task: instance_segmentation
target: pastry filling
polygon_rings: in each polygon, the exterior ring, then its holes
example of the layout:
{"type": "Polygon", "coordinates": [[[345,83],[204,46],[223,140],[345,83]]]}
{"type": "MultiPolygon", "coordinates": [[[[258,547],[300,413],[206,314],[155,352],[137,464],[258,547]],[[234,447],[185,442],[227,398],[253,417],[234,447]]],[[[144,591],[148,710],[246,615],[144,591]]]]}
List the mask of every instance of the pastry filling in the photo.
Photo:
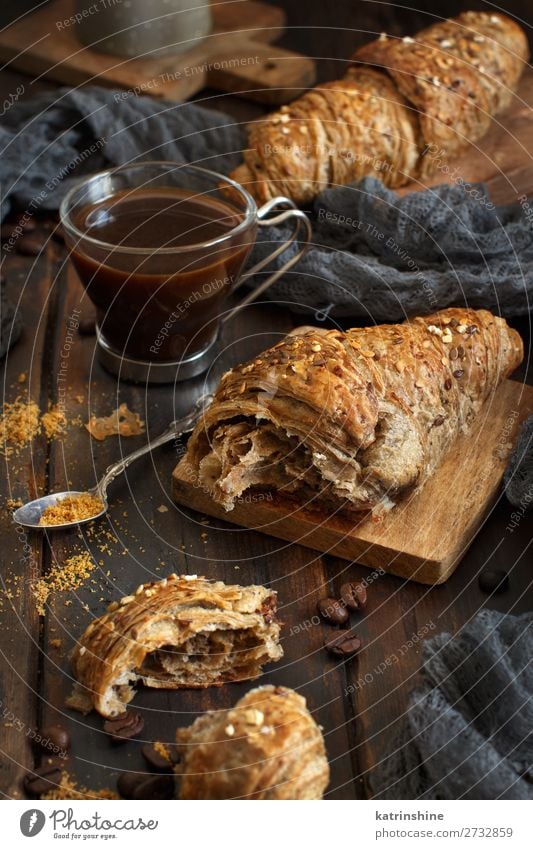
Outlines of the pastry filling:
{"type": "Polygon", "coordinates": [[[211,632],[200,632],[191,637],[180,646],[164,645],[146,655],[142,665],[136,672],[141,680],[149,679],[152,687],[156,681],[163,688],[179,678],[180,686],[197,685],[207,675],[211,681],[231,670],[233,678],[238,679],[240,671],[249,668],[250,662],[256,662],[261,643],[256,634],[250,629],[237,629],[235,630],[215,630],[211,632]]]}
{"type": "Polygon", "coordinates": [[[277,644],[277,631],[272,632],[269,627],[275,618],[277,603],[275,594],[265,597],[260,609],[255,612],[261,615],[265,624],[265,630],[258,633],[257,628],[223,628],[214,623],[208,624],[177,646],[168,642],[168,623],[162,623],[162,628],[166,630],[167,639],[146,654],[140,666],[126,671],[115,679],[110,694],[111,713],[121,712],[121,706],[131,701],[135,694],[135,687],[139,682],[154,688],[201,687],[215,684],[219,681],[238,681],[256,677],[260,674],[262,665],[282,655],[281,649],[277,644]]]}

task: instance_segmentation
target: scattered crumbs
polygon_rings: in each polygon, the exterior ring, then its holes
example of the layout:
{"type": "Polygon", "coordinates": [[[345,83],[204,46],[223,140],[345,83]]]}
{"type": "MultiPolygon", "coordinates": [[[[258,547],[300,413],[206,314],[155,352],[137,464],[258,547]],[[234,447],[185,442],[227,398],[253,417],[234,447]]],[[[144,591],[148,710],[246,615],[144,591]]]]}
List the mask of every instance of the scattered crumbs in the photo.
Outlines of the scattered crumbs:
{"type": "Polygon", "coordinates": [[[50,407],[48,411],[41,416],[41,423],[47,439],[54,439],[64,434],[67,421],[65,413],[56,405],[50,407]]]}
{"type": "Polygon", "coordinates": [[[49,641],[50,648],[51,647],[55,649],[60,649],[62,645],[62,642],[60,638],[54,638],[49,641]]]}
{"type": "Polygon", "coordinates": [[[78,395],[74,396],[75,403],[82,404],[84,401],[84,399],[82,395],[78,395]]]}
{"type": "Polygon", "coordinates": [[[25,372],[21,372],[18,376],[17,381],[19,384],[23,384],[26,382],[27,376],[25,372]]]}
{"type": "MultiPolygon", "coordinates": [[[[50,570],[47,575],[35,582],[31,588],[36,604],[36,610],[39,615],[45,615],[45,606],[51,593],[56,592],[71,591],[79,588],[94,569],[95,565],[89,552],[83,553],[71,556],[63,564],[55,563],[50,570]]],[[[72,604],[71,600],[66,600],[65,605],[72,604]]]]}
{"type": "Polygon", "coordinates": [[[6,501],[6,507],[10,510],[12,511],[17,509],[23,505],[23,500],[20,498],[8,498],[6,501]]]}
{"type": "Polygon", "coordinates": [[[168,507],[162,504],[163,505],[161,505],[157,507],[157,511],[161,513],[165,513],[168,512],[168,507]]]}
{"type": "Polygon", "coordinates": [[[85,427],[93,438],[102,441],[112,435],[118,434],[125,437],[143,434],[146,427],[138,414],[128,409],[127,404],[121,403],[117,410],[106,417],[97,417],[92,415],[85,427]]]}
{"type": "Polygon", "coordinates": [[[106,788],[98,790],[93,790],[81,785],[77,785],[75,779],[70,776],[66,772],[62,772],[59,785],[43,794],[40,798],[46,800],[76,800],[91,799],[116,800],[120,798],[116,792],[106,788]]]}
{"type": "Polygon", "coordinates": [[[102,501],[99,497],[88,492],[75,495],[69,496],[51,505],[44,510],[40,518],[39,525],[58,525],[88,519],[98,514],[104,509],[104,505],[102,501]]]}
{"type": "Polygon", "coordinates": [[[18,396],[15,401],[6,403],[0,416],[0,454],[7,458],[14,454],[18,454],[19,450],[30,442],[39,432],[40,428],[39,413],[39,406],[32,400],[26,401],[18,396]]]}

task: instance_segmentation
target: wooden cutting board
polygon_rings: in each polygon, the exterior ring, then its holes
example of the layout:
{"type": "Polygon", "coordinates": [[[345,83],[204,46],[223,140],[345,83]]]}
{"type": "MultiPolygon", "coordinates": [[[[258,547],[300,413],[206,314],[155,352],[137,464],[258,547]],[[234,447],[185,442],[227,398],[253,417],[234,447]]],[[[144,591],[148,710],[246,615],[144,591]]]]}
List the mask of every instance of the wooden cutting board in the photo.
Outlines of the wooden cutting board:
{"type": "Polygon", "coordinates": [[[281,8],[252,0],[212,0],[214,29],[209,37],[185,53],[135,59],[124,58],[94,51],[80,43],[77,38],[75,25],[58,29],[58,22],[67,21],[73,14],[73,0],[54,0],[0,31],[0,61],[35,77],[46,77],[65,84],[74,86],[87,82],[177,100],[185,100],[207,86],[271,105],[284,103],[295,98],[316,81],[315,62],[308,57],[269,44],[283,34],[286,20],[285,13],[281,8]]]}
{"type": "Polygon", "coordinates": [[[475,537],[496,498],[508,457],[521,422],[533,412],[533,388],[507,379],[487,403],[470,433],[458,439],[433,477],[421,491],[400,504],[380,521],[365,520],[356,525],[342,516],[329,518],[287,499],[264,496],[262,500],[245,498],[229,513],[213,501],[207,492],[196,484],[195,476],[185,456],[173,472],[172,495],[176,502],[205,514],[313,549],[425,584],[441,584],[449,578],[475,537]]]}

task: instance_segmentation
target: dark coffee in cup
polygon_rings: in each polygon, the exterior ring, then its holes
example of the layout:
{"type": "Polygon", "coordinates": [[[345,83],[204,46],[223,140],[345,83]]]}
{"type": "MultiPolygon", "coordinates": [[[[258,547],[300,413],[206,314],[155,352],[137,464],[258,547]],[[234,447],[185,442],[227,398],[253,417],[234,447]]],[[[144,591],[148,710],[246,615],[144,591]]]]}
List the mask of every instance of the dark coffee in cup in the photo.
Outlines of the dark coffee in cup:
{"type": "Polygon", "coordinates": [[[64,196],[60,209],[61,221],[72,261],[97,311],[97,340],[99,360],[108,370],[126,380],[160,383],[184,380],[206,371],[216,355],[217,339],[222,324],[266,291],[282,274],[296,264],[310,243],[311,227],[306,215],[287,198],[275,197],[258,208],[246,189],[223,175],[198,166],[169,162],[139,162],[95,174],[82,180],[64,196]],[[271,253],[243,271],[259,230],[292,223],[292,233],[282,242],[275,236],[271,253]],[[254,277],[254,288],[230,308],[226,303],[228,295],[242,283],[254,277]],[[277,260],[292,245],[291,254],[270,273],[263,274],[270,261],[277,260]]]}
{"type": "Polygon", "coordinates": [[[187,351],[202,349],[217,331],[213,321],[220,314],[222,305],[238,278],[255,239],[255,225],[230,235],[243,221],[243,214],[222,199],[193,194],[178,188],[126,190],[77,210],[72,217],[75,226],[89,238],[109,245],[107,251],[88,250],[84,241],[71,250],[71,258],[90,297],[96,307],[99,330],[110,346],[128,356],[144,359],[176,360],[187,351]]]}

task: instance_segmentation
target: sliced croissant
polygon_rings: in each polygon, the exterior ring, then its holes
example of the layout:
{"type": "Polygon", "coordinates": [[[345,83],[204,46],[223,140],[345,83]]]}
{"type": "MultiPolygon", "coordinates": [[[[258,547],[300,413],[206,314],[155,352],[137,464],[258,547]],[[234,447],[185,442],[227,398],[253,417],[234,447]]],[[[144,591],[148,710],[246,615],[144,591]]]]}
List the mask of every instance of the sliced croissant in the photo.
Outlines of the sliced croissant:
{"type": "Polygon", "coordinates": [[[195,428],[188,445],[187,462],[200,485],[209,491],[213,499],[231,511],[235,502],[247,490],[269,491],[281,499],[289,497],[312,507],[324,508],[330,513],[340,509],[358,513],[379,512],[390,508],[409,492],[422,486],[441,461],[457,436],[468,429],[498,384],[518,366],[524,354],[521,338],[505,321],[487,311],[450,308],[426,317],[415,318],[398,325],[382,325],[343,331],[311,329],[303,335],[288,337],[252,361],[225,374],[212,402],[195,428]]]}
{"type": "Polygon", "coordinates": [[[304,698],[284,687],[265,686],[249,691],[231,710],[205,714],[199,718],[188,728],[178,730],[176,737],[182,759],[176,768],[179,799],[314,800],[321,799],[329,781],[329,769],[322,733],[309,712],[304,698]]]}
{"type": "Polygon", "coordinates": [[[140,682],[149,687],[168,689],[205,687],[235,681],[254,679],[261,674],[263,664],[278,660],[283,654],[279,641],[280,625],[275,621],[276,593],[262,586],[237,586],[195,577],[171,575],[168,579],[139,586],[135,593],[112,604],[106,614],[90,623],[71,655],[72,667],[77,683],[67,705],[84,713],[94,708],[105,717],[120,715],[134,696],[134,685],[140,682]]]}

